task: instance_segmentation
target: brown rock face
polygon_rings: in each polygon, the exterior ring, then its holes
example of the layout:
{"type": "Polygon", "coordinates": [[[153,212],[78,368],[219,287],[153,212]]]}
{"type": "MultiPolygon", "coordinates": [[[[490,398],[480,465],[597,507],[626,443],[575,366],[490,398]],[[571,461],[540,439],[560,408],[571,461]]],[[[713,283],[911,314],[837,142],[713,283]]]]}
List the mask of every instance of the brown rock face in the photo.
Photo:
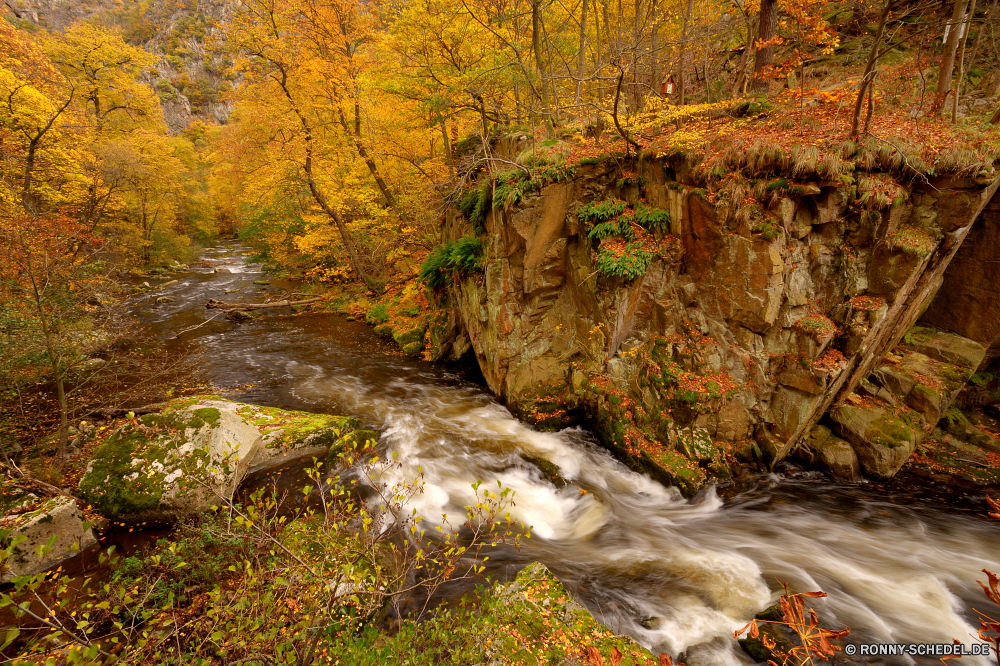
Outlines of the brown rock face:
{"type": "Polygon", "coordinates": [[[921,319],[921,324],[953,332],[980,343],[989,349],[983,362],[985,366],[1000,356],[1000,197],[994,197],[971,230],[944,275],[944,282],[933,302],[921,319]]]}
{"type": "MultiPolygon", "coordinates": [[[[947,206],[933,188],[918,184],[905,204],[876,211],[859,209],[851,188],[825,183],[792,184],[749,214],[706,190],[683,160],[650,159],[624,166],[646,185],[619,185],[622,176],[614,162],[578,167],[572,180],[549,184],[523,198],[513,209],[489,213],[483,238],[487,249],[485,276],[468,278],[448,293],[458,331],[437,333],[443,340],[469,340],[490,387],[516,411],[558,428],[573,409],[591,414],[617,449],[640,461],[681,459],[676,471],[690,483],[702,472],[684,465],[693,460],[669,434],[687,428],[709,443],[765,441],[778,461],[809,433],[837,397],[842,402],[909,330],[928,303],[976,215],[995,190],[979,184],[949,183],[947,206]],[[671,213],[668,224],[645,237],[652,258],[641,275],[632,280],[603,274],[596,263],[602,248],[577,215],[583,206],[615,199],[655,206],[671,213]],[[883,241],[891,230],[915,228],[938,245],[913,251],[883,241]]],[[[855,415],[840,426],[867,475],[891,476],[909,456],[920,434],[899,438],[892,422],[855,415]],[[894,443],[866,427],[886,425],[894,443]]],[[[909,404],[933,421],[954,397],[953,386],[924,402],[914,392],[921,381],[901,377],[906,390],[896,400],[893,388],[874,387],[919,421],[909,404]]],[[[850,456],[838,445],[815,459],[841,476],[853,477],[850,456]]],[[[445,231],[453,239],[470,232],[468,223],[452,210],[445,231]]],[[[982,332],[981,339],[1000,333],[1000,302],[996,303],[996,331],[982,332]]],[[[992,216],[993,232],[1000,241],[1000,223],[992,216]]],[[[976,254],[968,259],[971,267],[987,255],[976,254]]],[[[713,460],[707,448],[697,463],[713,460]]],[[[983,294],[994,287],[979,281],[983,294]]]]}

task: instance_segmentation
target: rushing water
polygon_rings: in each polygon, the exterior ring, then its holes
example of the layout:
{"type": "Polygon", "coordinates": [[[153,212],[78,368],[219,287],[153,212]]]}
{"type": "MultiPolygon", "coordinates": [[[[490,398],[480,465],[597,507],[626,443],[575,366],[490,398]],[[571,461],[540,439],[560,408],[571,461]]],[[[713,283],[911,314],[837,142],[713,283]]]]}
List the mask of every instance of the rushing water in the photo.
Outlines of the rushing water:
{"type": "MultiPolygon", "coordinates": [[[[976,580],[982,568],[1000,570],[1000,523],[951,509],[894,502],[863,486],[844,487],[807,475],[796,480],[765,476],[754,490],[724,502],[712,493],[697,504],[618,463],[580,428],[542,434],[515,419],[483,389],[442,368],[393,355],[363,324],[332,315],[267,316],[255,322],[235,324],[219,319],[198,326],[218,313],[203,308],[208,298],[258,300],[260,273],[244,261],[237,246],[223,246],[206,254],[206,268],[195,268],[162,292],[176,301],[154,306],[144,298],[135,314],[165,340],[194,347],[208,379],[237,399],[282,407],[356,415],[383,433],[383,443],[403,464],[385,473],[400,481],[413,480],[422,468],[426,484],[413,503],[426,520],[463,516],[475,481],[500,482],[516,491],[513,513],[534,530],[520,552],[500,552],[498,558],[513,567],[535,559],[544,562],[613,629],[628,633],[655,650],[685,656],[688,665],[749,663],[749,658],[735,646],[730,633],[777,598],[782,580],[798,591],[824,590],[829,598],[813,600],[824,627],[853,629],[847,642],[927,643],[971,642],[979,623],[973,609],[989,609],[976,580]],[[551,459],[570,483],[559,490],[521,455],[551,459]],[[231,274],[212,273],[216,266],[229,267],[231,274]]],[[[985,657],[966,657],[961,662],[987,665],[985,657]]],[[[913,663],[907,657],[882,663],[913,663]]]]}

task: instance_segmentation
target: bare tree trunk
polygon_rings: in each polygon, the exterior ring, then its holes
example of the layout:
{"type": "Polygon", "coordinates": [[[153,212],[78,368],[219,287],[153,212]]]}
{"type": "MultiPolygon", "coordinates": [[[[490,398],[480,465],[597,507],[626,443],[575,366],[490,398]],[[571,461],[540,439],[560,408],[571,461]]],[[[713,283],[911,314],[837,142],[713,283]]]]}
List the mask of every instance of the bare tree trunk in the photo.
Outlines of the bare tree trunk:
{"type": "Polygon", "coordinates": [[[578,58],[574,105],[578,107],[581,99],[582,79],[584,74],[586,57],[586,36],[587,18],[588,0],[582,0],[578,58]]]}
{"type": "Polygon", "coordinates": [[[455,169],[450,140],[444,119],[442,118],[439,123],[444,144],[444,151],[445,157],[449,170],[449,175],[451,179],[455,179],[455,169]]]}
{"type": "Polygon", "coordinates": [[[976,0],[971,0],[968,15],[961,28],[959,56],[958,80],[953,98],[952,111],[952,123],[957,122],[957,118],[959,99],[961,94],[964,77],[964,63],[966,50],[968,31],[975,13],[976,5],[976,0]]]}
{"type": "MultiPolygon", "coordinates": [[[[774,47],[770,45],[762,47],[758,44],[755,55],[753,92],[767,94],[769,89],[769,78],[765,76],[765,70],[772,64],[774,47]]],[[[761,0],[758,36],[758,43],[762,43],[772,40],[776,33],[778,6],[778,0],[761,0]]]]}
{"type": "Polygon", "coordinates": [[[542,28],[541,7],[541,0],[532,0],[531,7],[532,35],[532,49],[534,53],[537,73],[540,79],[540,86],[543,107],[548,107],[544,60],[541,47],[541,32],[542,28]]]}
{"type": "Polygon", "coordinates": [[[685,105],[685,79],[687,40],[687,30],[693,4],[693,0],[688,0],[685,14],[682,25],[681,45],[680,47],[678,71],[678,105],[685,105]]]}
{"type": "MultiPolygon", "coordinates": [[[[997,15],[998,4],[998,0],[994,0],[990,10],[986,16],[983,24],[983,28],[977,32],[977,36],[971,51],[970,60],[970,69],[973,68],[977,59],[979,49],[982,43],[984,37],[987,31],[986,28],[987,24],[995,20],[997,15]]],[[[970,17],[970,21],[975,17],[970,17]]]]}
{"type": "Polygon", "coordinates": [[[931,111],[935,114],[939,113],[945,104],[947,96],[951,89],[951,81],[960,40],[963,36],[964,17],[969,0],[955,0],[952,18],[948,25],[948,34],[945,53],[940,66],[936,99],[931,111]]]}
{"type": "Polygon", "coordinates": [[[649,60],[650,66],[650,75],[649,73],[650,87],[657,94],[660,87],[660,81],[658,53],[658,28],[655,17],[656,11],[656,0],[650,0],[650,15],[652,17],[652,24],[650,32],[650,56],[649,60]]]}
{"type": "Polygon", "coordinates": [[[888,19],[893,7],[893,0],[884,0],[884,3],[874,41],[869,53],[864,72],[857,95],[852,119],[851,138],[858,137],[860,129],[860,120],[866,93],[873,84],[875,69],[878,59],[881,45],[888,19]]]}

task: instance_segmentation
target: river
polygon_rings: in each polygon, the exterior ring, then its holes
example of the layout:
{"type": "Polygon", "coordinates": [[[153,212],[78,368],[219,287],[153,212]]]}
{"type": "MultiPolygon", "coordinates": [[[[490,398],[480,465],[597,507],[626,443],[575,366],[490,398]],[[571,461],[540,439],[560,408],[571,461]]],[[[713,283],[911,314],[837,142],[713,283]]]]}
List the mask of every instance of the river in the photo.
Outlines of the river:
{"type": "MultiPolygon", "coordinates": [[[[203,265],[183,274],[177,284],[157,292],[176,300],[157,306],[147,296],[138,302],[134,315],[167,345],[183,345],[194,351],[206,379],[234,399],[292,409],[355,415],[382,432],[382,444],[403,463],[387,473],[397,480],[413,480],[422,468],[426,485],[413,504],[431,522],[443,515],[463,516],[475,481],[499,482],[516,490],[514,515],[534,529],[519,553],[504,551],[497,558],[513,568],[540,559],[613,630],[629,634],[653,650],[684,656],[689,666],[753,663],[732,640],[732,631],[777,599],[781,580],[797,591],[824,590],[828,598],[811,600],[826,628],[851,627],[851,635],[842,642],[931,643],[971,642],[979,623],[974,609],[990,610],[976,580],[984,567],[1000,572],[1000,525],[972,512],[892,497],[864,484],[839,486],[817,475],[762,476],[755,488],[724,501],[711,493],[699,503],[689,503],[680,494],[624,467],[579,428],[544,434],[513,418],[485,389],[456,370],[399,357],[364,324],[331,314],[269,315],[247,324],[216,320],[197,326],[220,313],[203,308],[208,298],[259,300],[259,267],[247,264],[239,245],[223,245],[206,252],[203,265]],[[547,458],[559,466],[569,484],[560,491],[520,454],[547,458]]],[[[988,665],[986,657],[965,657],[960,663],[988,665]]],[[[906,657],[870,663],[914,663],[906,657]]]]}

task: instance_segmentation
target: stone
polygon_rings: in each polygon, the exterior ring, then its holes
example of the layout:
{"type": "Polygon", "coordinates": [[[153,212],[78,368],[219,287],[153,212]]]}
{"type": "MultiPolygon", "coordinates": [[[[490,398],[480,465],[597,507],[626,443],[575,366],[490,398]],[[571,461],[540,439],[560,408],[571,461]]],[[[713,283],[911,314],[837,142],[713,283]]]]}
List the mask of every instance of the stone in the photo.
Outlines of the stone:
{"type": "Polygon", "coordinates": [[[6,516],[0,519],[0,530],[10,530],[4,541],[8,544],[23,537],[23,541],[14,546],[11,556],[5,561],[2,582],[7,583],[15,576],[29,576],[49,569],[96,543],[96,539],[89,523],[78,507],[75,498],[58,496],[38,502],[38,507],[26,513],[6,516]],[[37,547],[49,544],[54,538],[52,546],[40,559],[36,552],[37,547]]]}
{"type": "Polygon", "coordinates": [[[175,279],[159,285],[158,286],[159,289],[170,287],[178,284],[180,282],[179,281],[175,279]]]}
{"type": "Polygon", "coordinates": [[[978,368],[986,353],[986,348],[981,344],[975,341],[953,333],[949,333],[925,327],[916,326],[907,334],[901,346],[905,348],[925,355],[930,358],[945,363],[965,368],[974,369],[978,368]]]}
{"type": "Polygon", "coordinates": [[[839,435],[851,443],[862,469],[868,475],[886,479],[894,476],[914,451],[922,437],[917,414],[903,408],[895,408],[899,412],[890,411],[890,407],[871,406],[858,399],[851,405],[853,395],[848,398],[848,402],[830,411],[829,414],[835,424],[834,429],[839,435]]]}
{"type": "Polygon", "coordinates": [[[233,274],[233,272],[230,268],[224,267],[217,267],[214,271],[214,273],[219,274],[233,274]]]}
{"type": "Polygon", "coordinates": [[[155,302],[157,304],[164,304],[176,302],[174,298],[167,296],[156,297],[155,302]]]}
{"type": "Polygon", "coordinates": [[[331,415],[292,411],[256,405],[240,405],[236,410],[238,415],[255,426],[261,434],[261,440],[249,464],[248,475],[256,475],[269,472],[303,458],[315,457],[320,461],[325,461],[330,454],[348,453],[349,436],[359,431],[360,421],[354,418],[331,415]]]}
{"type": "Polygon", "coordinates": [[[260,315],[254,311],[238,310],[229,310],[224,317],[227,320],[237,322],[245,322],[254,320],[260,315]]]}
{"type": "Polygon", "coordinates": [[[129,522],[172,520],[201,513],[231,496],[247,471],[260,445],[261,434],[256,426],[238,412],[242,404],[211,398],[194,398],[175,399],[158,414],[148,414],[118,428],[95,453],[79,483],[80,496],[102,515],[114,520],[129,522]]]}
{"type": "Polygon", "coordinates": [[[849,442],[835,436],[827,426],[819,425],[812,429],[807,437],[801,442],[796,451],[796,456],[811,465],[824,467],[836,478],[841,480],[854,481],[861,478],[859,463],[857,455],[849,442]]]}

